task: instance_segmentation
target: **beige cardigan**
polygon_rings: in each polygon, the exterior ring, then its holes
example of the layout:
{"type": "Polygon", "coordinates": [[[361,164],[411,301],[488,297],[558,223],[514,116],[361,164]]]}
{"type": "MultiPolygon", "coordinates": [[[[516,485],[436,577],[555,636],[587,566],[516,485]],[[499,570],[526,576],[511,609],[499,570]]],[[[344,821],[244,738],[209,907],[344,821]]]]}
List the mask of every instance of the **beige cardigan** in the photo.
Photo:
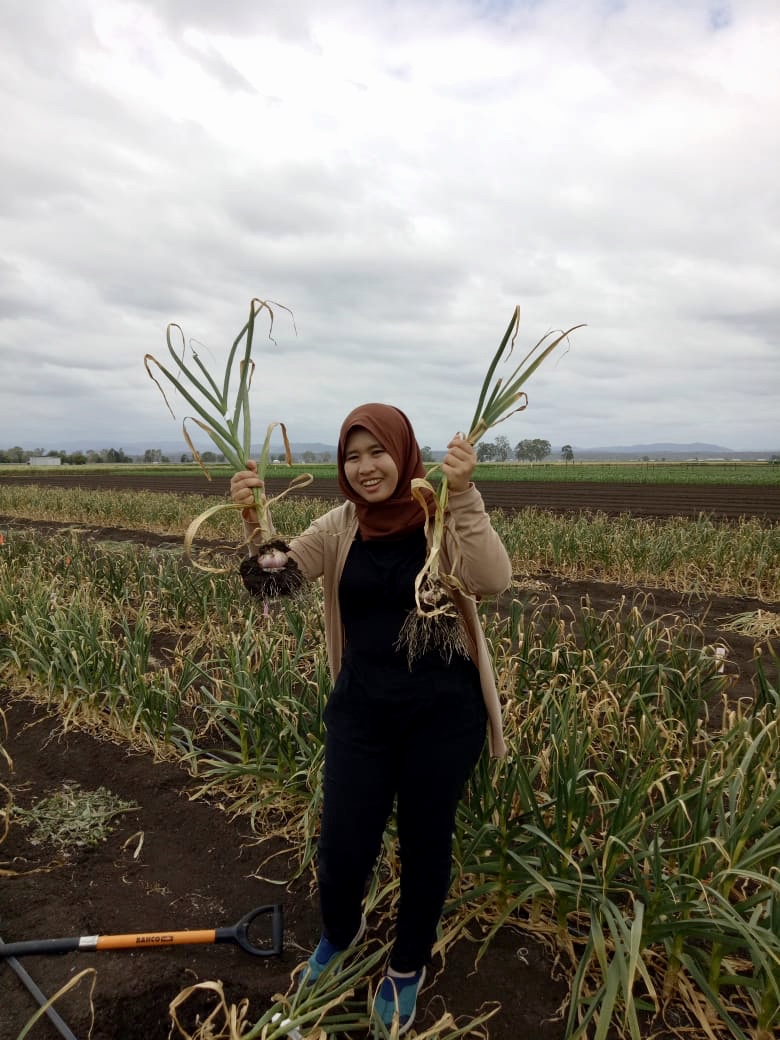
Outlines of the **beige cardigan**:
{"type": "MultiPolygon", "coordinates": [[[[334,682],[340,670],[344,640],[339,601],[339,581],[358,526],[354,503],[347,501],[314,521],[308,529],[290,541],[290,555],[308,580],[323,577],[325,628],[329,667],[334,682]]],[[[480,492],[471,484],[463,492],[450,493],[442,557],[443,569],[450,570],[451,563],[446,550],[452,534],[456,534],[458,547],[456,576],[465,590],[476,598],[498,595],[508,587],[512,578],[511,562],[503,544],[491,525],[480,492]]],[[[492,663],[474,599],[457,594],[454,598],[462,615],[470,641],[471,656],[478,668],[484,700],[488,715],[488,737],[491,756],[501,757],[506,753],[500,705],[492,663]]]]}

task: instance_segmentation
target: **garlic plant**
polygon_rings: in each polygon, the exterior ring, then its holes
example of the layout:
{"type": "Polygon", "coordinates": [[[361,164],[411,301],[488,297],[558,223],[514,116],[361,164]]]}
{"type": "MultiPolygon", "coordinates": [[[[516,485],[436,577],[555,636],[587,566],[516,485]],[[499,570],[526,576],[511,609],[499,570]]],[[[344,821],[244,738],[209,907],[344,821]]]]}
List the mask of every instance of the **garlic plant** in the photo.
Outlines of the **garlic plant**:
{"type": "MultiPolygon", "coordinates": [[[[182,328],[176,323],[168,324],[166,338],[169,353],[176,363],[181,379],[149,353],[145,355],[144,362],[147,372],[162,394],[169,411],[174,414],[163,389],[152,370],[152,365],[161,373],[195,410],[200,417],[188,416],[183,421],[183,435],[194,457],[210,481],[210,476],[189,435],[186,424],[189,418],[207,434],[235,471],[244,469],[251,455],[251,421],[249,403],[249,391],[255,366],[252,354],[256,318],[264,310],[268,312],[270,323],[268,335],[272,341],[274,312],[269,302],[255,298],[251,300],[248,320],[233,341],[220,388],[190,344],[191,364],[185,364],[186,345],[182,328]],[[232,407],[230,403],[230,383],[237,368],[238,385],[232,407]],[[182,342],[178,352],[172,341],[174,330],[178,330],[182,342]]],[[[269,501],[261,488],[254,489],[255,504],[258,520],[257,527],[250,537],[262,543],[270,543],[275,535],[269,507],[293,490],[308,485],[314,478],[309,474],[300,474],[291,481],[287,489],[269,501]]],[[[269,461],[271,432],[279,425],[282,433],[287,464],[292,462],[290,447],[284,423],[269,423],[257,467],[257,475],[262,481],[269,461]]],[[[233,503],[221,503],[204,511],[192,521],[185,535],[185,552],[190,556],[194,537],[201,524],[220,511],[241,509],[233,503]]],[[[196,564],[201,569],[216,573],[223,569],[196,564]]]]}
{"type": "MultiPolygon", "coordinates": [[[[399,645],[407,649],[410,664],[430,649],[438,649],[449,658],[454,651],[466,655],[467,642],[460,615],[452,599],[452,594],[469,595],[456,578],[457,548],[455,543],[450,573],[444,573],[440,565],[445,532],[449,490],[446,475],[435,488],[429,478],[440,467],[436,465],[429,470],[425,477],[412,480],[412,494],[424,510],[427,537],[431,523],[429,546],[425,562],[415,581],[415,609],[409,613],[401,631],[399,645]]],[[[519,328],[521,310],[516,306],[506,330],[486,374],[466,439],[474,446],[492,428],[528,406],[527,395],[521,388],[542,363],[579,325],[560,332],[551,332],[542,337],[515,368],[509,377],[494,378],[499,361],[508,359],[512,352],[519,328]]]]}

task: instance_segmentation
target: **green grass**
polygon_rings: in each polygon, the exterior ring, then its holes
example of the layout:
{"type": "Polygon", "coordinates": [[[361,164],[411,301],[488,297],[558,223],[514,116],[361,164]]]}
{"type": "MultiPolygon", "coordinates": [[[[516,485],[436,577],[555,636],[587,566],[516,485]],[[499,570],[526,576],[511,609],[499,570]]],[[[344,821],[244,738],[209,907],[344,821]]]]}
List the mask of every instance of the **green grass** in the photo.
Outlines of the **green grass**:
{"type": "MultiPolygon", "coordinates": [[[[745,486],[780,486],[780,466],[766,462],[575,462],[567,464],[556,461],[539,463],[479,463],[474,476],[477,482],[514,481],[668,484],[698,485],[709,484],[745,486]]],[[[128,465],[109,465],[42,467],[36,469],[41,475],[98,473],[124,475],[141,474],[164,482],[172,476],[202,476],[205,485],[206,478],[195,464],[172,464],[128,465]]],[[[335,463],[317,463],[271,466],[266,474],[269,480],[289,480],[301,473],[311,473],[315,479],[332,480],[338,476],[335,463]]],[[[31,466],[1,466],[0,483],[5,476],[31,475],[31,466]]],[[[233,472],[227,465],[213,465],[208,468],[214,480],[229,479],[233,472]]]]}
{"type": "Polygon", "coordinates": [[[699,485],[780,486],[780,466],[765,463],[685,462],[589,462],[564,464],[559,462],[533,463],[478,464],[475,476],[475,481],[523,481],[699,485]]]}

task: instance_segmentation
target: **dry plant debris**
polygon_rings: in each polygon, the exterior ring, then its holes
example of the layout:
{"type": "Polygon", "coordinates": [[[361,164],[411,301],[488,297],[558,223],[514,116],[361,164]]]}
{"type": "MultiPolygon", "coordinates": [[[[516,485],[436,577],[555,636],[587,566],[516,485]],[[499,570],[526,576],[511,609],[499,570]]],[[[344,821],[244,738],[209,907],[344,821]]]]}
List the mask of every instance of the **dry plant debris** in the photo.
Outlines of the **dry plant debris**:
{"type": "Polygon", "coordinates": [[[757,638],[768,638],[774,636],[780,636],[780,614],[765,610],[759,609],[755,611],[726,616],[718,621],[719,625],[723,630],[733,631],[739,634],[757,638]]]}
{"type": "Polygon", "coordinates": [[[91,791],[82,790],[77,784],[66,783],[60,790],[45,798],[41,799],[28,809],[16,805],[13,809],[13,816],[29,829],[31,843],[35,845],[52,845],[62,852],[94,846],[105,840],[116,825],[116,818],[124,813],[134,811],[140,808],[139,804],[123,800],[104,787],[91,791]]]}

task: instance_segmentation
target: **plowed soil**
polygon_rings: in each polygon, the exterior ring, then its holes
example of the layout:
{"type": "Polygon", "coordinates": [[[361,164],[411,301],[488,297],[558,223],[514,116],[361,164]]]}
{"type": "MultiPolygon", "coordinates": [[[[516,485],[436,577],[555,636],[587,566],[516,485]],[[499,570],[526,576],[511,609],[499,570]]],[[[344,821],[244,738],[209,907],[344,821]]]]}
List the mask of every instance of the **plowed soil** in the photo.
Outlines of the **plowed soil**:
{"type": "MultiPolygon", "coordinates": [[[[534,481],[512,482],[484,481],[478,485],[488,508],[501,508],[509,511],[532,507],[558,512],[585,511],[658,517],[707,515],[717,519],[735,519],[741,516],[757,516],[780,521],[780,485],[763,487],[725,485],[647,484],[534,481]]],[[[36,475],[34,471],[23,475],[3,476],[3,482],[97,489],[129,489],[210,496],[228,495],[228,481],[221,477],[210,482],[200,475],[169,477],[150,470],[149,474],[119,474],[115,471],[104,474],[94,472],[36,475]]],[[[296,496],[313,497],[328,500],[341,500],[341,494],[337,481],[319,479],[295,492],[296,496]]],[[[287,480],[268,478],[266,484],[269,495],[277,494],[287,486],[287,480]]]]}
{"type": "MultiPolygon", "coordinates": [[[[19,962],[45,995],[51,996],[86,967],[95,970],[91,1020],[89,985],[83,981],[56,1004],[68,1033],[44,1019],[31,1031],[32,1040],[50,1040],[62,1036],[96,1040],[163,1040],[170,1035],[169,1004],[184,988],[205,980],[222,980],[229,1001],[249,1000],[250,1022],[261,1014],[274,994],[289,989],[291,969],[306,957],[318,938],[317,901],[308,876],[281,887],[267,878],[285,879],[294,862],[294,851],[276,843],[259,849],[244,822],[229,819],[218,804],[191,798],[196,783],[183,768],[71,726],[66,732],[55,714],[0,687],[8,735],[0,740],[13,760],[13,771],[0,760],[0,781],[9,788],[17,805],[27,807],[71,780],[90,790],[103,786],[141,807],[123,817],[105,844],[67,856],[31,843],[27,831],[15,823],[0,845],[0,935],[6,941],[116,933],[211,928],[233,924],[253,907],[281,901],[286,915],[285,949],[281,958],[253,958],[231,944],[25,957],[19,962]],[[272,851],[279,854],[262,869],[258,869],[272,851]]],[[[431,1025],[446,1006],[455,1016],[470,1016],[497,1002],[502,1008],[489,1024],[490,1040],[560,1040],[565,1030],[557,1013],[567,990],[548,951],[528,936],[504,929],[475,969],[476,945],[462,940],[448,954],[446,963],[437,962],[419,1006],[418,1029],[431,1025]]],[[[668,486],[540,485],[484,485],[481,489],[490,505],[511,508],[527,505],[556,509],[589,509],[647,515],[780,516],[780,489],[676,489],[668,486]]],[[[732,697],[752,696],[754,640],[718,628],[719,618],[759,609],[780,612],[780,604],[720,597],[692,602],[671,591],[651,589],[646,607],[648,614],[674,614],[702,625],[706,639],[726,644],[732,697]]],[[[545,574],[536,576],[563,605],[579,611],[585,596],[596,609],[612,610],[641,590],[598,582],[566,582],[545,574]]],[[[0,1040],[14,1040],[37,1007],[34,998],[7,964],[0,963],[0,1040]]],[[[164,480],[162,490],[217,494],[227,491],[195,476],[185,482],[164,480]]],[[[161,537],[139,532],[97,529],[82,536],[160,544],[161,537]]],[[[190,1029],[215,1001],[205,992],[186,1003],[180,1019],[190,1029]]],[[[109,486],[90,473],[81,486],[150,487],[128,478],[109,486]]],[[[660,1022],[644,1034],[661,1040],[672,1035],[660,1022]]],[[[335,485],[327,491],[319,481],[317,497],[339,498],[335,485]]],[[[0,530],[32,525],[0,518],[0,530]]]]}

